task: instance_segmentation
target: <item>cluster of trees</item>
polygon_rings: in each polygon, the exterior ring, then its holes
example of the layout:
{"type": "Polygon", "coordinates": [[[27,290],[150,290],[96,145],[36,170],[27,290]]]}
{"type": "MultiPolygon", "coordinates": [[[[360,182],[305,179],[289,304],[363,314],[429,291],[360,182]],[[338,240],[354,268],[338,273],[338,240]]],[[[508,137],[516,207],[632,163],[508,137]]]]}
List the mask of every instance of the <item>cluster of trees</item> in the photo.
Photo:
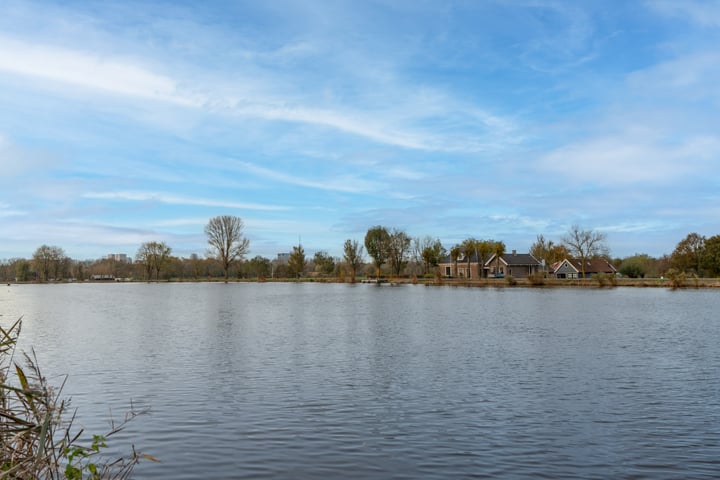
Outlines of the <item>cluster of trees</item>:
{"type": "Polygon", "coordinates": [[[5,281],[47,281],[69,279],[83,280],[97,276],[103,278],[144,278],[148,280],[154,279],[215,277],[224,276],[227,282],[230,268],[242,259],[249,249],[249,242],[243,235],[244,225],[241,218],[233,216],[221,216],[210,219],[205,228],[209,246],[207,259],[201,259],[196,254],[187,259],[172,256],[172,249],[164,242],[153,241],[142,243],[136,254],[134,263],[118,260],[112,257],[91,261],[74,261],[66,256],[62,247],[43,245],[35,251],[31,260],[16,258],[0,263],[0,277],[5,281]]]}
{"type": "Polygon", "coordinates": [[[689,234],[678,243],[671,254],[656,258],[650,256],[646,254],[638,254],[622,259],[615,259],[616,265],[619,265],[618,271],[625,276],[632,278],[659,277],[677,272],[688,275],[699,277],[716,278],[720,276],[720,235],[715,235],[707,238],[694,232],[689,234]]]}
{"type": "Polygon", "coordinates": [[[682,272],[696,275],[702,277],[716,277],[720,276],[720,235],[715,235],[707,238],[696,233],[691,233],[681,241],[677,245],[670,258],[670,266],[682,272]]]}
{"type": "MultiPolygon", "coordinates": [[[[412,238],[403,230],[376,225],[368,229],[362,244],[357,240],[349,239],[344,242],[342,258],[333,257],[325,251],[319,251],[309,258],[301,244],[294,246],[286,262],[257,256],[245,261],[250,241],[245,237],[243,220],[234,216],[221,216],[210,219],[204,230],[209,243],[205,259],[193,254],[188,259],[172,256],[172,249],[164,242],[151,241],[142,244],[137,251],[134,264],[110,258],[91,261],[75,261],[66,256],[61,247],[43,245],[36,250],[30,260],[16,259],[0,262],[0,277],[5,281],[47,281],[73,278],[81,280],[97,275],[116,278],[171,279],[231,278],[295,278],[305,275],[336,277],[347,275],[353,281],[358,274],[375,276],[386,273],[392,275],[434,275],[438,264],[448,256],[457,265],[460,260],[485,262],[494,255],[499,259],[507,251],[503,241],[470,237],[446,249],[439,239],[429,236],[412,238]],[[365,253],[370,257],[371,263],[365,263],[365,253]]],[[[624,258],[610,258],[605,235],[598,231],[582,229],[575,224],[557,243],[539,234],[528,252],[547,266],[569,257],[578,258],[584,266],[587,260],[599,257],[605,258],[617,267],[620,273],[630,278],[659,277],[671,269],[688,274],[715,277],[720,275],[720,234],[707,238],[694,232],[679,242],[672,254],[657,258],[639,254],[624,258]]]]}

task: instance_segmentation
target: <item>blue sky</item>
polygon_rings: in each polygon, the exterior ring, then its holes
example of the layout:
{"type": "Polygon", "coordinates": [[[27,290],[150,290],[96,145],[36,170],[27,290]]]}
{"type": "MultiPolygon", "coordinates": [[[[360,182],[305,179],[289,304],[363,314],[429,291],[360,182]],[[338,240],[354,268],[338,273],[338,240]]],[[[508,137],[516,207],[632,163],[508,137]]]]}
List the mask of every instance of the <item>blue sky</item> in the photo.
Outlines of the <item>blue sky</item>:
{"type": "Polygon", "coordinates": [[[39,244],[59,245],[74,259],[96,258],[112,252],[134,255],[142,241],[166,241],[179,256],[206,252],[203,227],[211,216],[227,214],[243,217],[252,255],[276,256],[301,241],[308,254],[321,249],[340,256],[345,238],[362,240],[367,229],[377,224],[405,230],[410,236],[437,236],[447,248],[469,236],[503,240],[508,248],[526,252],[539,233],[557,242],[573,223],[606,233],[612,255],[667,254],[689,233],[720,234],[720,1],[371,1],[126,1],[114,2],[3,0],[0,25],[0,258],[29,257],[39,244]]]}

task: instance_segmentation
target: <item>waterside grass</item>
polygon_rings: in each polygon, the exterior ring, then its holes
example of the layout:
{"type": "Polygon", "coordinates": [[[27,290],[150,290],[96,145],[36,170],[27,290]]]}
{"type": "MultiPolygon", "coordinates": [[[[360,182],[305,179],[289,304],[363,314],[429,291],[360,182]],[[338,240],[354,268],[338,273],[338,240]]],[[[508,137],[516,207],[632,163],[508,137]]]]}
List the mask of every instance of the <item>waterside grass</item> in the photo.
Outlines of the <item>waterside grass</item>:
{"type": "Polygon", "coordinates": [[[61,397],[63,384],[58,387],[50,386],[41,371],[34,351],[30,354],[18,353],[16,349],[22,323],[21,318],[7,328],[0,327],[0,479],[12,479],[73,480],[128,479],[141,459],[156,460],[151,456],[137,452],[133,446],[129,455],[114,459],[103,456],[103,449],[107,448],[106,441],[122,430],[126,423],[140,413],[132,409],[119,424],[111,421],[109,432],[104,435],[93,435],[92,441],[84,440],[83,430],[74,431],[73,424],[75,412],[70,410],[69,401],[61,397]],[[16,361],[16,356],[22,357],[20,361],[16,361]]]}

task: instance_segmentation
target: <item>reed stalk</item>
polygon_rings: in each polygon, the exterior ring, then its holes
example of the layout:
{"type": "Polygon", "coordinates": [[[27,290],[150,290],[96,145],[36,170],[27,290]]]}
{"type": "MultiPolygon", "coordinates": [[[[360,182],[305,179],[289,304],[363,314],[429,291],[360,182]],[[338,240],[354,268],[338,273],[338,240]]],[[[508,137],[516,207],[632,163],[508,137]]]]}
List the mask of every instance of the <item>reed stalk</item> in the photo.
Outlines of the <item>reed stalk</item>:
{"type": "Polygon", "coordinates": [[[106,441],[122,430],[129,421],[140,413],[132,407],[121,423],[111,422],[109,431],[104,435],[94,435],[91,443],[84,439],[82,430],[75,431],[73,424],[76,412],[69,410],[69,401],[60,397],[65,381],[58,387],[51,386],[43,375],[38,363],[34,350],[30,354],[22,353],[21,361],[16,361],[16,349],[23,319],[19,319],[7,329],[0,326],[0,479],[81,480],[85,479],[98,480],[112,479],[117,480],[130,478],[134,468],[142,458],[155,461],[153,457],[136,451],[133,445],[130,454],[119,458],[109,458],[102,453],[107,446],[106,441]]]}

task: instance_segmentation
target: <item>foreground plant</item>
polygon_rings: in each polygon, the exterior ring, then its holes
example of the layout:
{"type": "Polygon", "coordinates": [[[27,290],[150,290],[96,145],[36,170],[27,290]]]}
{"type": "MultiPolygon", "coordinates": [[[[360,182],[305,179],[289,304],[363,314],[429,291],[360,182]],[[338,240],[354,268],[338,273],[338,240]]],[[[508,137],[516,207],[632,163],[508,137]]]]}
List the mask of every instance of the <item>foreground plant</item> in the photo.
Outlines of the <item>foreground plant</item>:
{"type": "Polygon", "coordinates": [[[42,479],[51,480],[62,479],[75,480],[126,479],[130,477],[135,466],[143,458],[153,461],[158,461],[150,456],[136,451],[133,446],[129,455],[114,459],[103,456],[102,451],[107,447],[106,440],[121,431],[129,420],[140,414],[132,409],[118,425],[111,420],[110,431],[104,436],[95,435],[88,446],[81,437],[83,429],[73,433],[74,412],[68,413],[69,401],[60,397],[64,383],[57,388],[50,386],[42,375],[34,351],[30,355],[23,353],[22,365],[14,360],[22,322],[18,320],[7,329],[0,326],[0,479],[42,479]]]}

